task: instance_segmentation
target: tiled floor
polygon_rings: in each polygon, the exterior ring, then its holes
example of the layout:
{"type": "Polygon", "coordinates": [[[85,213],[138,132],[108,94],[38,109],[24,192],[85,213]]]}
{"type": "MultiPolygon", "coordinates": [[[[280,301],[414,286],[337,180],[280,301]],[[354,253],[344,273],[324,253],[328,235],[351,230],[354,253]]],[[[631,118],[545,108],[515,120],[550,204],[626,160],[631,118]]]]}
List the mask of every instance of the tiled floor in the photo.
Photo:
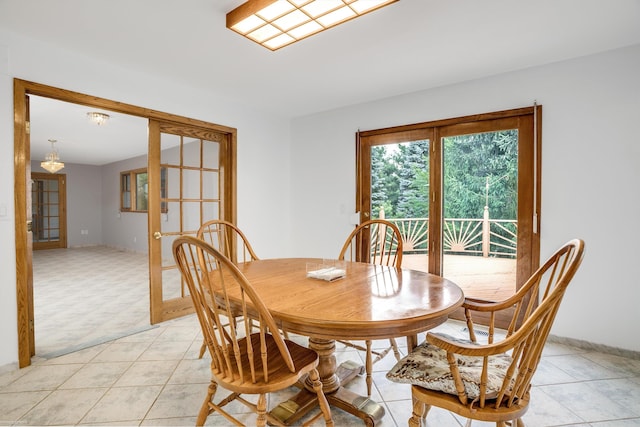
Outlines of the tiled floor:
{"type": "MultiPolygon", "coordinates": [[[[63,279],[46,291],[45,278],[54,276],[51,271],[35,283],[36,312],[48,310],[47,305],[56,305],[49,315],[38,319],[37,343],[46,347],[38,351],[31,367],[20,370],[0,370],[0,425],[193,425],[208,384],[208,360],[196,359],[201,340],[198,324],[194,316],[173,320],[152,328],[140,321],[139,305],[147,309],[146,278],[140,285],[129,281],[130,274],[121,275],[99,299],[100,303],[84,311],[77,310],[70,301],[60,301],[74,294],[80,299],[95,298],[96,288],[102,292],[109,277],[122,269],[104,267],[104,271],[82,280],[78,260],[73,260],[74,279],[63,279]],[[79,317],[87,310],[93,323],[78,317],[56,317],[59,311],[76,312],[79,317]],[[132,291],[135,299],[129,301],[124,297],[132,287],[142,288],[141,296],[132,291]],[[57,326],[47,326],[47,320],[54,320],[57,326]],[[80,326],[90,322],[86,331],[82,332],[80,326]],[[111,301],[119,307],[109,307],[111,301]]],[[[640,360],[601,353],[549,342],[535,378],[530,409],[523,419],[529,427],[560,426],[640,426],[640,360]]],[[[373,399],[384,404],[386,413],[380,426],[405,426],[411,409],[409,386],[386,381],[385,373],[396,362],[391,354],[386,359],[375,365],[373,399]]],[[[435,408],[429,414],[428,425],[434,427],[461,427],[466,421],[435,408]]],[[[335,408],[332,413],[337,426],[362,425],[361,421],[335,408]]],[[[338,360],[362,360],[359,352],[339,346],[337,354],[338,360]]],[[[459,334],[463,326],[452,320],[438,329],[451,334],[459,334]]],[[[107,263],[110,251],[103,248],[92,248],[84,252],[100,256],[102,265],[107,263]]],[[[43,257],[55,255],[57,264],[66,262],[62,253],[50,254],[35,254],[34,265],[43,263],[43,257]]],[[[358,376],[347,387],[364,393],[364,379],[358,376]]],[[[293,393],[295,388],[270,397],[270,406],[293,393]]],[[[207,425],[228,425],[227,421],[218,416],[210,416],[207,425]]],[[[249,425],[254,419],[239,406],[232,406],[249,425]]],[[[473,426],[490,425],[474,421],[473,426]]],[[[65,250],[68,255],[77,250],[65,250]]],[[[133,258],[131,253],[123,258],[133,258]]]]}

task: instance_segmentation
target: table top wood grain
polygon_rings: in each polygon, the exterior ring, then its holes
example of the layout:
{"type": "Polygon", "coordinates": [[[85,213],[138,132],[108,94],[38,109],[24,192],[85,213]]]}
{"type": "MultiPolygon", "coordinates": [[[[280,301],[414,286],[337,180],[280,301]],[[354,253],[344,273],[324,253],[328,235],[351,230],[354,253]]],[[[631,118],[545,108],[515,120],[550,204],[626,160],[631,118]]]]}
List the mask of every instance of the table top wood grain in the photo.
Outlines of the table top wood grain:
{"type": "Polygon", "coordinates": [[[264,259],[239,264],[239,268],[254,287],[276,320],[284,330],[312,337],[328,339],[379,339],[413,335],[431,329],[447,320],[448,315],[459,307],[465,299],[462,290],[454,283],[444,278],[419,271],[345,261],[330,261],[314,258],[284,258],[280,259],[264,259]],[[346,274],[343,278],[331,282],[307,277],[308,265],[324,263],[343,268],[346,274]]]}

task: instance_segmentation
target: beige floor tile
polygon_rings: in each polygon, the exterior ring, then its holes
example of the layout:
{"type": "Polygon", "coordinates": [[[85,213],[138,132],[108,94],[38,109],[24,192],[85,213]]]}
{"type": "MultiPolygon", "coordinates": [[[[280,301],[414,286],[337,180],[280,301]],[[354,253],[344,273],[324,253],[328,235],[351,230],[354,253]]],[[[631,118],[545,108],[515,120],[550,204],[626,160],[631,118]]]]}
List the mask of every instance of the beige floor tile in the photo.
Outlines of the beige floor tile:
{"type": "Polygon", "coordinates": [[[183,325],[183,324],[172,326],[165,328],[164,332],[157,336],[156,341],[169,341],[173,342],[178,341],[187,341],[191,342],[197,338],[199,331],[199,324],[195,318],[193,320],[193,325],[183,325]]]}
{"type": "MultiPolygon", "coordinates": [[[[387,406],[390,412],[390,415],[397,426],[406,426],[412,414],[412,404],[411,400],[396,400],[398,401],[387,402],[387,406]]],[[[428,426],[447,427],[460,427],[460,425],[453,415],[447,411],[439,408],[434,407],[429,412],[427,418],[428,426]]]]}
{"type": "Polygon", "coordinates": [[[103,343],[97,345],[73,352],[68,354],[45,360],[43,360],[43,364],[67,364],[82,363],[82,364],[91,362],[94,358],[109,346],[109,343],[103,343]]]}
{"type": "Polygon", "coordinates": [[[77,424],[105,393],[107,389],[101,388],[99,389],[83,389],[61,390],[55,391],[48,395],[46,398],[19,420],[19,424],[34,425],[70,425],[77,424]]]}
{"type": "Polygon", "coordinates": [[[51,393],[48,391],[31,391],[28,392],[4,393],[0,394],[0,425],[10,425],[14,423],[51,393]]]}
{"type": "Polygon", "coordinates": [[[120,377],[114,385],[118,387],[152,385],[165,385],[174,372],[179,362],[174,360],[169,361],[138,361],[133,363],[120,377]]]}
{"type": "Polygon", "coordinates": [[[156,340],[140,355],[139,360],[179,360],[183,359],[188,349],[189,349],[193,341],[160,341],[156,340]]]}
{"type": "Polygon", "coordinates": [[[609,396],[605,390],[595,389],[590,382],[582,382],[578,383],[570,383],[558,385],[540,387],[542,391],[556,401],[561,403],[565,407],[575,414],[578,414],[581,420],[586,422],[605,421],[617,419],[633,418],[640,417],[640,414],[633,409],[626,406],[621,402],[614,400],[615,396],[609,396]]]}
{"type": "Polygon", "coordinates": [[[67,364],[65,365],[42,365],[32,366],[27,373],[10,384],[3,389],[4,392],[29,391],[46,390],[54,390],[58,387],[84,366],[81,364],[67,364]]]}
{"type": "Polygon", "coordinates": [[[178,426],[193,427],[196,423],[197,417],[174,417],[170,418],[146,419],[141,422],[140,426],[171,426],[180,427],[178,426]]]}
{"type": "Polygon", "coordinates": [[[546,387],[533,387],[531,391],[531,400],[528,411],[523,418],[526,425],[537,426],[571,425],[584,422],[585,419],[565,406],[562,402],[557,400],[551,395],[545,393],[546,387]]]}
{"type": "Polygon", "coordinates": [[[158,325],[154,325],[148,329],[139,333],[125,336],[116,340],[116,342],[122,343],[145,342],[152,342],[156,340],[159,335],[163,333],[164,329],[158,325]]]}
{"type": "Polygon", "coordinates": [[[32,370],[35,366],[29,366],[25,368],[21,369],[17,369],[17,366],[12,366],[5,368],[8,369],[0,374],[0,388],[5,387],[25,375],[32,370]]]}
{"type": "Polygon", "coordinates": [[[64,383],[60,387],[60,389],[87,388],[96,388],[100,387],[107,388],[112,386],[123,374],[130,366],[132,362],[108,362],[106,363],[93,363],[85,365],[80,369],[64,383]]]}
{"type": "Polygon", "coordinates": [[[162,386],[140,386],[136,387],[115,387],[108,390],[96,404],[86,415],[81,421],[84,423],[106,422],[106,423],[131,420],[138,420],[143,419],[162,390],[162,386]]]}
{"type": "Polygon", "coordinates": [[[106,362],[129,361],[136,361],[145,350],[150,346],[150,342],[135,342],[131,343],[125,342],[113,342],[94,358],[92,362],[106,362]]]}
{"type": "Polygon", "coordinates": [[[146,418],[151,419],[177,417],[196,417],[206,395],[206,386],[199,384],[170,384],[165,387],[148,413],[146,418]]]}
{"type": "Polygon", "coordinates": [[[201,383],[204,384],[208,384],[211,378],[210,363],[210,359],[206,358],[201,359],[188,359],[180,361],[176,369],[173,373],[169,381],[170,384],[201,383]]]}

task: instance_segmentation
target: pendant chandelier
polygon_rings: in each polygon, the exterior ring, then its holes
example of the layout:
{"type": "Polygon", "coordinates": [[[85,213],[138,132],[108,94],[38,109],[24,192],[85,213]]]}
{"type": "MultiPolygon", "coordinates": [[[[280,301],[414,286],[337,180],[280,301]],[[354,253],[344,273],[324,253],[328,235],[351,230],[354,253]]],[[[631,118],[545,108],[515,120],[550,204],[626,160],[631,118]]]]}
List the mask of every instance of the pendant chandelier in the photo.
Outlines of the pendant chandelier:
{"type": "Polygon", "coordinates": [[[104,113],[98,112],[88,112],[87,115],[88,119],[93,123],[97,124],[99,126],[106,124],[110,117],[109,115],[104,113]]]}
{"type": "Polygon", "coordinates": [[[53,174],[60,170],[64,168],[64,163],[59,161],[59,156],[57,151],[54,145],[57,141],[54,139],[47,140],[51,143],[51,152],[45,155],[45,161],[42,161],[40,164],[42,168],[53,174]]]}

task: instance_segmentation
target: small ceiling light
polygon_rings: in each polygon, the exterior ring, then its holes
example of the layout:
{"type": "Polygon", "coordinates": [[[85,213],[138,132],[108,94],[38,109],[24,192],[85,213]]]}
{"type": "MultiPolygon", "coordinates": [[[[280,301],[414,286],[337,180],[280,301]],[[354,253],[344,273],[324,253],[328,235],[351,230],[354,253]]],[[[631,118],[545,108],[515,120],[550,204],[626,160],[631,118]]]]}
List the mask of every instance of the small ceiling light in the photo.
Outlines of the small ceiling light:
{"type": "Polygon", "coordinates": [[[59,156],[57,151],[54,145],[57,141],[54,139],[47,140],[51,143],[51,149],[52,151],[45,156],[45,160],[40,163],[41,167],[53,174],[60,170],[64,168],[64,163],[59,161],[59,156]]]}
{"type": "Polygon", "coordinates": [[[110,117],[109,115],[104,113],[98,112],[88,112],[87,115],[88,119],[92,122],[100,126],[104,124],[106,124],[110,117]]]}
{"type": "Polygon", "coordinates": [[[273,51],[314,34],[392,3],[399,0],[249,0],[226,15],[226,27],[273,51]]]}

